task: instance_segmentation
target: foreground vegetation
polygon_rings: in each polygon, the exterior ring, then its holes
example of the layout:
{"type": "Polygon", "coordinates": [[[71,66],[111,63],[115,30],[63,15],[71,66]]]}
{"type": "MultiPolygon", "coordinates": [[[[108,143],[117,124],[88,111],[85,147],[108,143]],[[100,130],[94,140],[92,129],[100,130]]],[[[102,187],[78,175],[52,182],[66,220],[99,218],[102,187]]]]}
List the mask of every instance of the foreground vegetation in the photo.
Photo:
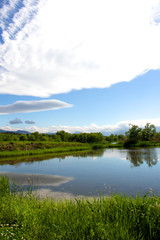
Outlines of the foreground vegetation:
{"type": "Polygon", "coordinates": [[[136,198],[119,195],[114,195],[106,197],[95,198],[91,200],[81,199],[68,200],[56,202],[53,200],[46,199],[40,200],[39,198],[32,195],[30,190],[25,196],[20,188],[15,186],[10,187],[8,178],[1,176],[0,181],[0,239],[22,239],[45,240],[64,239],[68,240],[85,239],[93,239],[98,240],[102,239],[117,240],[122,239],[126,240],[159,239],[160,233],[160,197],[147,194],[143,197],[137,196],[136,198]]]}

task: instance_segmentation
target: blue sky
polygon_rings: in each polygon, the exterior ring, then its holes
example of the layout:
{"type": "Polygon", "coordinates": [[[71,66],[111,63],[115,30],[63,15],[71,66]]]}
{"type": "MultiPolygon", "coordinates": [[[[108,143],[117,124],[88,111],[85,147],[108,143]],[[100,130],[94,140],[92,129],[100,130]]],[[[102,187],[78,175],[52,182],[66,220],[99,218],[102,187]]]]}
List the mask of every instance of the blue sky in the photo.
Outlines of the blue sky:
{"type": "Polygon", "coordinates": [[[78,0],[60,1],[45,0],[2,0],[0,4],[0,129],[12,130],[23,129],[30,131],[53,132],[63,129],[69,132],[80,131],[110,131],[126,127],[130,123],[144,126],[148,122],[154,123],[156,126],[160,126],[160,114],[159,110],[160,96],[159,92],[160,86],[160,1],[154,0],[126,0],[118,1],[78,0]]]}

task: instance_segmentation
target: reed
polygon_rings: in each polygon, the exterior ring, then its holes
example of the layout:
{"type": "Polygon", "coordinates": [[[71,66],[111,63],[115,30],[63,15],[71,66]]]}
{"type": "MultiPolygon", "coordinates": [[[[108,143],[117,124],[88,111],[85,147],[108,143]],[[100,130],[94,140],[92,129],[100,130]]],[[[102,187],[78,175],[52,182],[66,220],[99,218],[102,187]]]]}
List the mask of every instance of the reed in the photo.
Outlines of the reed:
{"type": "Polygon", "coordinates": [[[143,240],[150,239],[159,239],[160,233],[160,197],[153,194],[151,195],[148,193],[143,197],[138,194],[136,198],[120,195],[102,196],[99,198],[94,198],[90,200],[86,198],[82,199],[65,200],[57,202],[52,199],[50,200],[46,198],[42,200],[35,196],[30,191],[24,195],[24,193],[14,186],[10,186],[8,178],[2,176],[0,179],[0,239],[22,239],[45,240],[63,239],[67,240],[92,239],[96,240],[104,239],[117,240],[121,239],[128,240],[139,239],[143,240]]]}

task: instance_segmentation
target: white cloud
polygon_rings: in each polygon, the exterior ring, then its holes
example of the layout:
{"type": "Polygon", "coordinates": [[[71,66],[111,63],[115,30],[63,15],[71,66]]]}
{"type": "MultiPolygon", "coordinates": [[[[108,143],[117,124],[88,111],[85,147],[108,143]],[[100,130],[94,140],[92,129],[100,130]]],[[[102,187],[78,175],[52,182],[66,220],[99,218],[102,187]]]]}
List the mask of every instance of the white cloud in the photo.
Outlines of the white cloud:
{"type": "Polygon", "coordinates": [[[152,17],[151,18],[152,24],[159,24],[160,22],[160,1],[158,0],[153,2],[155,2],[155,3],[152,8],[152,17]]]}
{"type": "Polygon", "coordinates": [[[30,101],[18,101],[12,104],[6,105],[0,105],[0,114],[8,114],[19,113],[36,112],[50,110],[54,110],[62,108],[70,107],[73,106],[69,104],[61,101],[52,99],[53,100],[48,100],[30,101]]]}
{"type": "Polygon", "coordinates": [[[4,30],[6,28],[7,22],[12,11],[14,11],[19,1],[20,0],[9,0],[8,3],[8,4],[3,5],[3,6],[0,10],[0,16],[1,14],[0,21],[0,27],[4,30]]]}
{"type": "Polygon", "coordinates": [[[160,119],[140,119],[142,120],[123,121],[118,123],[114,125],[107,125],[99,126],[95,124],[92,124],[88,126],[55,126],[43,127],[33,126],[21,129],[11,128],[10,126],[0,127],[0,129],[4,130],[9,131],[23,130],[31,132],[35,132],[37,131],[41,133],[55,133],[58,131],[64,130],[65,131],[70,133],[81,132],[88,132],[86,133],[95,132],[101,132],[105,135],[116,134],[125,134],[126,130],[127,132],[130,127],[129,124],[132,124],[137,125],[143,128],[146,124],[147,123],[153,124],[157,127],[157,131],[160,131],[160,119]]]}
{"type": "Polygon", "coordinates": [[[22,124],[23,123],[21,119],[17,118],[15,118],[15,119],[10,121],[10,124],[22,124]]]}
{"type": "MultiPolygon", "coordinates": [[[[73,89],[77,89],[97,87],[108,87],[113,84],[123,81],[129,81],[137,76],[151,69],[159,69],[160,67],[160,1],[158,0],[112,0],[114,1],[99,0],[60,0],[58,1],[46,0],[35,1],[33,0],[24,1],[24,7],[14,16],[13,21],[7,28],[3,26],[4,17],[0,23],[3,30],[3,36],[4,44],[0,46],[0,64],[3,68],[0,69],[0,93],[46,97],[56,93],[68,92],[73,89]],[[13,34],[14,38],[10,39],[13,34]]],[[[6,15],[8,15],[18,1],[14,0],[12,9],[6,8],[6,15]]]]}

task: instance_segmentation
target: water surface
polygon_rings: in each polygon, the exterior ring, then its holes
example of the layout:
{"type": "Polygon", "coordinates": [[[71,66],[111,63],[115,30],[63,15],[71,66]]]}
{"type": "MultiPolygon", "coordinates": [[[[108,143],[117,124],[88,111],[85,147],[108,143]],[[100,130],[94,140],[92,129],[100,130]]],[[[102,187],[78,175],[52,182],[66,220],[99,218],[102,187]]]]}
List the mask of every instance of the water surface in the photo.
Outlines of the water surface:
{"type": "Polygon", "coordinates": [[[103,194],[119,193],[131,195],[130,194],[135,196],[138,191],[143,194],[151,189],[156,193],[160,193],[160,165],[159,161],[160,157],[160,148],[146,148],[144,149],[108,149],[95,151],[77,156],[70,156],[55,158],[51,158],[47,160],[38,160],[26,157],[25,162],[23,162],[16,164],[11,163],[0,165],[0,172],[3,173],[5,172],[10,173],[10,177],[19,179],[18,183],[22,183],[24,186],[24,178],[26,178],[26,182],[34,175],[34,179],[38,179],[36,183],[40,189],[44,188],[54,192],[62,192],[69,193],[73,195],[96,196],[103,194]],[[66,179],[56,185],[52,184],[54,176],[60,176],[66,179]],[[47,174],[48,180],[47,184],[43,184],[43,179],[47,174]],[[23,182],[20,177],[23,173],[23,182]]]}

